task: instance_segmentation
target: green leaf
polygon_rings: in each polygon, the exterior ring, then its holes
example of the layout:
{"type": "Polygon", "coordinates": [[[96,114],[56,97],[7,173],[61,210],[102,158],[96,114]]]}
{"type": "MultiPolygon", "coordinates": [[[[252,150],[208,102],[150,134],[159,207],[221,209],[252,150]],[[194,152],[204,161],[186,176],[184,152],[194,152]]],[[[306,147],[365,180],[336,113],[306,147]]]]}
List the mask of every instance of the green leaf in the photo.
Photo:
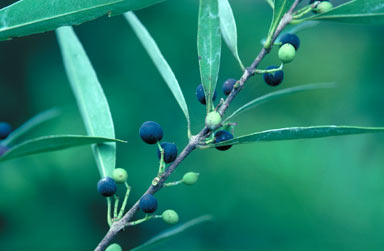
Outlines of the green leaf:
{"type": "Polygon", "coordinates": [[[373,24],[384,24],[384,0],[354,0],[340,5],[325,13],[317,15],[311,16],[305,20],[324,20],[342,22],[348,23],[373,24]]]}
{"type": "Polygon", "coordinates": [[[214,218],[210,215],[204,215],[189,221],[181,225],[174,227],[162,232],[148,241],[141,245],[135,248],[131,249],[131,251],[147,250],[153,248],[153,246],[157,244],[162,241],[166,240],[178,234],[179,234],[188,229],[199,224],[209,221],[210,221],[214,218]]]}
{"type": "Polygon", "coordinates": [[[250,134],[234,138],[234,139],[226,141],[213,145],[209,145],[209,147],[223,146],[228,145],[243,144],[256,142],[271,141],[290,140],[312,138],[318,138],[336,136],[350,135],[355,134],[376,133],[380,133],[384,132],[384,127],[368,127],[346,126],[338,126],[330,125],[328,126],[322,126],[300,127],[296,127],[277,129],[263,131],[250,134]]]}
{"type": "Polygon", "coordinates": [[[5,40],[14,37],[18,37],[53,30],[61,26],[77,25],[100,17],[107,14],[110,16],[113,15],[121,14],[127,11],[143,8],[165,0],[48,0],[22,0],[0,10],[0,40],[5,40]]]}
{"type": "Polygon", "coordinates": [[[219,6],[219,12],[220,22],[221,32],[224,40],[230,50],[239,63],[241,68],[245,69],[243,64],[242,63],[238,53],[237,42],[237,31],[236,24],[232,9],[228,1],[229,0],[218,0],[219,6]]]}
{"type": "Polygon", "coordinates": [[[54,135],[48,136],[41,137],[34,139],[25,141],[9,149],[5,154],[0,157],[0,161],[3,161],[18,158],[35,154],[49,152],[83,145],[96,144],[107,142],[125,142],[120,140],[109,138],[99,137],[95,137],[79,135],[54,135]]]}
{"type": "Polygon", "coordinates": [[[187,120],[188,128],[190,128],[190,120],[188,108],[182,92],[178,82],[172,70],[167,62],[163,56],[156,43],[147,30],[133,12],[129,12],[124,14],[124,15],[128,22],[131,26],[154,63],[158,70],[174,96],[182,110],[187,120]]]}
{"type": "Polygon", "coordinates": [[[290,9],[295,0],[275,0],[274,3],[273,16],[269,32],[269,36],[272,36],[285,13],[290,9]]]}
{"type": "Polygon", "coordinates": [[[274,0],[266,0],[266,1],[271,8],[274,9],[274,0]]]}
{"type": "Polygon", "coordinates": [[[42,112],[36,115],[19,127],[14,130],[7,138],[0,142],[1,144],[2,145],[9,146],[22,136],[26,134],[33,129],[38,126],[48,121],[57,117],[60,113],[58,109],[54,108],[51,109],[43,112],[42,112]]]}
{"type": "MultiPolygon", "coordinates": [[[[79,40],[71,27],[62,27],[57,30],[57,34],[59,43],[63,57],[64,64],[72,89],[77,101],[88,135],[102,137],[115,138],[114,126],[108,103],[102,88],[99,82],[96,74],[79,40]]],[[[116,143],[107,143],[105,144],[92,146],[96,162],[98,166],[101,177],[111,176],[116,162],[116,143]]]]}
{"type": "Polygon", "coordinates": [[[290,94],[307,91],[322,89],[335,87],[334,83],[319,83],[315,84],[311,84],[293,87],[280,90],[270,93],[267,94],[257,98],[247,103],[239,108],[224,120],[227,121],[240,114],[243,112],[253,108],[260,104],[276,98],[290,94]]]}
{"type": "Polygon", "coordinates": [[[207,107],[207,111],[210,111],[213,107],[212,98],[215,90],[219,72],[221,51],[221,44],[220,21],[218,11],[218,0],[200,0],[198,24],[198,38],[197,36],[198,53],[200,72],[202,83],[205,93],[207,107]]]}

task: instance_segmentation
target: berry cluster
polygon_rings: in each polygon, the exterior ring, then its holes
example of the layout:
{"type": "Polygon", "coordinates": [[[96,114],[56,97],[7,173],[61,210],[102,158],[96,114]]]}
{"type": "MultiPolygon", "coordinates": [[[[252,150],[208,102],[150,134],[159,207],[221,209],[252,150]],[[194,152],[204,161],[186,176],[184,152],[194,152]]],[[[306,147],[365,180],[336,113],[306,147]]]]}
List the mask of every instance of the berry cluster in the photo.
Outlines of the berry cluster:
{"type": "MultiPolygon", "coordinates": [[[[292,62],[295,56],[297,50],[299,49],[300,45],[300,40],[297,35],[289,33],[283,35],[280,39],[281,44],[280,48],[278,52],[278,56],[280,60],[283,64],[286,64],[292,62]]],[[[271,86],[276,86],[282,83],[282,82],[284,78],[284,72],[281,70],[276,70],[272,72],[267,72],[263,74],[263,78],[266,83],[271,86]]],[[[265,69],[268,71],[280,68],[276,66],[270,66],[265,69]]]]}
{"type": "MultiPolygon", "coordinates": [[[[139,133],[141,138],[145,143],[150,144],[155,144],[161,141],[163,137],[163,131],[161,126],[157,123],[153,121],[147,121],[142,124],[139,130],[139,133]]],[[[165,152],[163,154],[164,161],[165,163],[169,163],[173,162],[176,158],[178,153],[177,146],[173,143],[168,142],[164,142],[160,144],[161,149],[165,152]]],[[[161,159],[161,151],[159,147],[157,154],[159,159],[161,159]]]]}
{"type": "MultiPolygon", "coordinates": [[[[222,90],[225,96],[227,96],[230,94],[238,80],[230,78],[225,81],[222,86],[222,90]]],[[[199,84],[196,89],[196,93],[195,93],[198,100],[201,104],[206,105],[206,101],[204,89],[202,84],[199,84]]],[[[217,93],[215,89],[212,99],[212,101],[215,101],[217,96],[217,93]]]]}
{"type": "MultiPolygon", "coordinates": [[[[213,112],[208,113],[205,119],[205,124],[210,130],[214,130],[220,127],[222,122],[222,117],[219,112],[215,111],[211,111],[213,112]]],[[[233,135],[229,131],[225,130],[218,130],[214,135],[214,143],[219,143],[233,138],[233,135]]],[[[229,95],[235,87],[237,80],[232,78],[225,80],[222,86],[222,90],[225,96],[229,95]]],[[[196,89],[196,97],[200,103],[205,105],[206,103],[204,89],[201,83],[196,89]]],[[[215,147],[217,149],[223,151],[227,150],[232,147],[230,145],[226,146],[215,147]]],[[[216,98],[217,94],[215,89],[213,97],[213,102],[216,98]]]]}

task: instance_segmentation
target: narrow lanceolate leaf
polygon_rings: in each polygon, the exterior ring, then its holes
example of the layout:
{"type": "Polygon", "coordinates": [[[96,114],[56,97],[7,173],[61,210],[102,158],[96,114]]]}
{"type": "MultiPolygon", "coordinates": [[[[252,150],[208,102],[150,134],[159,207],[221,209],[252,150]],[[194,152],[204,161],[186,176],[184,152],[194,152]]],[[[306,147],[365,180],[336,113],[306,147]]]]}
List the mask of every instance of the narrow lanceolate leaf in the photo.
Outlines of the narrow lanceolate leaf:
{"type": "Polygon", "coordinates": [[[272,36],[285,13],[289,10],[295,1],[296,0],[275,0],[274,2],[274,6],[272,22],[271,23],[269,32],[270,36],[272,36]]]}
{"type": "Polygon", "coordinates": [[[43,112],[42,112],[33,117],[19,127],[14,130],[7,138],[0,142],[2,146],[3,145],[8,146],[12,144],[18,139],[26,134],[38,126],[44,123],[57,117],[60,113],[58,109],[54,108],[51,109],[43,112]]]}
{"type": "Polygon", "coordinates": [[[28,140],[9,149],[5,154],[0,157],[0,161],[3,161],[23,157],[35,154],[55,151],[78,146],[94,144],[98,144],[108,142],[125,142],[120,140],[109,138],[99,137],[95,137],[79,135],[54,135],[52,136],[47,136],[36,138],[37,139],[28,140]]]}
{"type": "Polygon", "coordinates": [[[342,22],[348,23],[365,24],[384,24],[384,0],[353,0],[338,6],[331,10],[325,13],[317,15],[307,18],[307,20],[324,20],[342,22]]]}
{"type": "MultiPolygon", "coordinates": [[[[71,27],[62,27],[57,30],[58,39],[62,54],[66,71],[74,94],[76,98],[84,122],[87,130],[88,135],[111,138],[115,138],[114,126],[108,103],[102,88],[99,82],[96,74],[86,53],[76,35],[71,27]]],[[[92,146],[96,162],[99,168],[100,176],[111,176],[112,172],[115,167],[116,157],[116,143],[107,143],[105,144],[92,146]]]]}
{"type": "Polygon", "coordinates": [[[131,26],[154,63],[166,83],[171,91],[182,110],[186,118],[188,123],[188,128],[190,125],[190,121],[188,109],[187,105],[180,87],[178,82],[172,70],[162,54],[156,43],[147,30],[133,12],[129,12],[124,14],[128,22],[131,26]]]}
{"type": "Polygon", "coordinates": [[[216,144],[209,146],[212,147],[230,145],[251,143],[255,142],[272,141],[290,140],[312,138],[318,138],[336,136],[350,135],[355,134],[378,133],[384,133],[384,127],[368,127],[346,126],[337,126],[331,125],[329,126],[323,126],[301,127],[294,127],[288,128],[276,129],[253,133],[248,135],[237,137],[231,140],[226,141],[216,144]]]}
{"type": "Polygon", "coordinates": [[[274,9],[274,0],[267,0],[265,1],[269,4],[267,5],[270,5],[271,8],[274,9]]]}
{"type": "Polygon", "coordinates": [[[236,116],[246,111],[255,107],[260,104],[271,100],[280,97],[291,94],[302,92],[315,90],[335,87],[334,83],[320,83],[316,84],[311,84],[293,87],[280,90],[264,95],[253,100],[240,107],[229,116],[225,119],[226,121],[231,119],[236,116]]]}
{"type": "Polygon", "coordinates": [[[220,22],[221,32],[224,40],[230,50],[239,63],[241,68],[244,69],[244,67],[241,61],[238,53],[237,38],[237,29],[235,20],[232,9],[228,1],[229,0],[218,0],[219,6],[219,12],[220,22]]]}
{"type": "Polygon", "coordinates": [[[192,227],[208,221],[210,221],[214,218],[210,215],[206,215],[199,217],[189,221],[183,224],[169,229],[162,232],[148,241],[141,245],[135,248],[131,249],[131,251],[147,250],[151,250],[154,246],[155,245],[170,238],[187,230],[192,227]]]}
{"type": "Polygon", "coordinates": [[[61,26],[77,25],[100,17],[104,15],[115,15],[123,13],[127,11],[143,8],[165,0],[48,0],[21,0],[0,10],[0,40],[23,36],[53,30],[61,26]]]}
{"type": "Polygon", "coordinates": [[[218,8],[218,0],[200,0],[198,24],[198,36],[197,40],[200,71],[201,79],[205,93],[207,108],[207,112],[213,108],[212,99],[216,86],[220,65],[221,47],[221,43],[220,22],[218,8]]]}

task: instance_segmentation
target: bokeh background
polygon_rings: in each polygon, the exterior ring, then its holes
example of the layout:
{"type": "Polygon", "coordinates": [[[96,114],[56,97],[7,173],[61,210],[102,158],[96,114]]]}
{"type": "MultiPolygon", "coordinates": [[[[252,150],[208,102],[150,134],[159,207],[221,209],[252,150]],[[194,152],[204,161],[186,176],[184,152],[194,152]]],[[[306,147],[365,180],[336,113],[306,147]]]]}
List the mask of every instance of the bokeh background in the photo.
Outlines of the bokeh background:
{"type": "MultiPolygon", "coordinates": [[[[193,228],[158,246],[157,250],[384,250],[384,135],[377,134],[306,140],[264,143],[237,146],[224,153],[216,150],[195,151],[178,169],[171,179],[178,180],[187,170],[201,173],[199,182],[192,187],[180,186],[162,190],[156,195],[159,201],[159,212],[171,208],[179,212],[181,223],[207,213],[216,217],[213,221],[193,228]]],[[[384,126],[384,89],[383,84],[384,27],[323,23],[315,27],[299,33],[302,43],[294,62],[285,67],[285,82],[277,88],[268,87],[259,75],[252,78],[234,102],[231,110],[256,97],[275,90],[308,83],[337,82],[337,88],[297,94],[272,101],[239,116],[235,134],[239,135],[272,128],[332,124],[343,125],[384,126]]],[[[105,199],[98,195],[96,188],[99,174],[89,146],[0,163],[0,250],[92,250],[107,231],[105,199]]],[[[128,170],[130,184],[133,188],[129,203],[131,206],[148,186],[157,171],[156,147],[144,144],[139,138],[138,129],[145,120],[154,120],[161,124],[165,132],[164,140],[174,142],[181,148],[187,143],[185,119],[174,98],[126,21],[121,17],[104,17],[75,28],[95,68],[110,103],[118,138],[128,140],[128,144],[118,144],[117,165],[128,170]]],[[[10,122],[15,128],[37,113],[56,106],[63,112],[60,117],[34,130],[28,137],[66,133],[81,134],[85,131],[65,74],[54,32],[0,42],[0,120],[10,122]]],[[[205,109],[196,99],[194,92],[200,81],[196,45],[198,1],[189,0],[181,1],[171,0],[137,12],[138,16],[151,33],[177,76],[189,107],[192,118],[192,129],[196,134],[203,125],[205,109]]],[[[244,63],[249,65],[261,47],[260,41],[267,33],[272,12],[264,1],[231,1],[237,22],[239,38],[239,50],[244,63]]],[[[140,244],[169,227],[159,220],[133,227],[120,234],[116,240],[127,250],[140,244]]],[[[228,78],[241,76],[241,71],[227,48],[223,46],[222,61],[218,86],[228,78]]],[[[260,66],[278,64],[276,48],[260,66]]],[[[1,1],[1,7],[15,1],[1,1]]]]}

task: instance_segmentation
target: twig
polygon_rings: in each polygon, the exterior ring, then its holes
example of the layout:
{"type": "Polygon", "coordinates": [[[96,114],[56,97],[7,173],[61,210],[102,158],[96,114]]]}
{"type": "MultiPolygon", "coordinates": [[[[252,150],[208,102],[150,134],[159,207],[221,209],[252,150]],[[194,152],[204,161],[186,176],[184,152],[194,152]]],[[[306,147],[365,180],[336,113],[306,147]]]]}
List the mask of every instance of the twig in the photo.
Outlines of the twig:
{"type": "MultiPolygon", "coordinates": [[[[210,135],[212,131],[206,127],[204,127],[199,134],[190,137],[189,142],[174,162],[170,165],[166,171],[159,176],[159,180],[156,185],[151,185],[143,195],[148,194],[154,194],[162,188],[166,180],[186,157],[196,148],[199,143],[210,135]]],[[[218,111],[222,116],[228,108],[230,104],[243,87],[245,82],[254,74],[253,72],[262,60],[269,52],[271,47],[268,48],[262,48],[258,55],[250,66],[245,70],[236,87],[231,92],[219,109],[218,111]]],[[[137,211],[138,211],[140,198],[119,221],[114,222],[107,233],[95,249],[95,251],[103,251],[118,232],[124,229],[137,211]]],[[[291,22],[292,18],[292,14],[299,2],[299,0],[295,0],[288,12],[282,18],[272,37],[272,41],[271,46],[277,37],[285,27],[285,26],[291,22]]]]}

